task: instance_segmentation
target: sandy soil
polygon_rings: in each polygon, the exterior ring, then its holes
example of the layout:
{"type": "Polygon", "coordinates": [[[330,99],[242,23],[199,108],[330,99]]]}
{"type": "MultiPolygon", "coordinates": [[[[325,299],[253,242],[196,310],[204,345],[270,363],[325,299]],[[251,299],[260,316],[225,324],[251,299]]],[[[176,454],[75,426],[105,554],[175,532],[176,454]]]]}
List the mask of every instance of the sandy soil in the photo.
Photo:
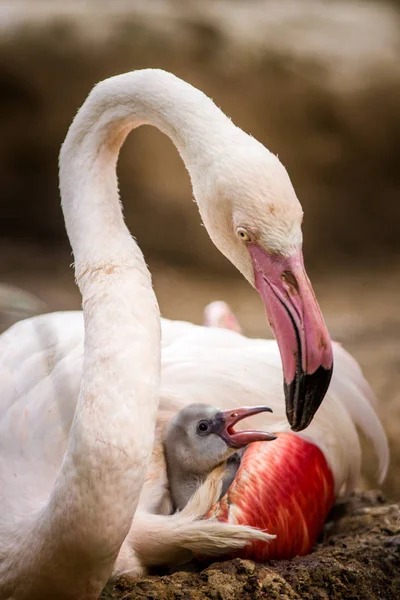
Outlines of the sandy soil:
{"type": "Polygon", "coordinates": [[[348,502],[336,506],[322,536],[313,553],[290,561],[274,561],[266,566],[238,559],[212,565],[200,572],[180,571],[168,576],[146,577],[134,582],[122,578],[113,586],[109,586],[102,595],[103,600],[124,600],[144,598],[155,600],[195,600],[199,599],[228,600],[328,600],[397,600],[400,596],[400,533],[399,506],[386,503],[379,492],[354,495],[348,502]]]}

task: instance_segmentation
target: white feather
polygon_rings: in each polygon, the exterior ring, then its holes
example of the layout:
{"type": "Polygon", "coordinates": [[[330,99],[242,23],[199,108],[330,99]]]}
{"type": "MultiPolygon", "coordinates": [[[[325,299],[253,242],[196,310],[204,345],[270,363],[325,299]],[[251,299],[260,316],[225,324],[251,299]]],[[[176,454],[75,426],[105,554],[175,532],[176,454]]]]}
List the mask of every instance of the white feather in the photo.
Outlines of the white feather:
{"type": "MultiPolygon", "coordinates": [[[[287,257],[301,248],[301,227],[302,211],[285,168],[264,146],[237,128],[204,94],[172,75],[158,70],[143,70],[111,78],[95,87],[73,121],[60,154],[60,186],[64,219],[74,255],[76,280],[82,295],[84,313],[65,313],[40,316],[17,324],[0,338],[0,596],[17,600],[97,598],[113,568],[122,546],[125,562],[129,554],[137,570],[147,549],[135,545],[135,531],[144,541],[158,530],[161,536],[145,561],[153,560],[159,543],[164,542],[172,555],[176,550],[171,531],[179,532],[180,545],[189,550],[224,551],[265,533],[207,523],[193,525],[193,515],[142,517],[155,488],[161,491],[153,496],[165,508],[165,472],[157,469],[153,443],[157,417],[169,415],[191,401],[202,401],[223,406],[268,403],[276,410],[272,420],[258,419],[268,427],[285,427],[280,356],[274,341],[249,340],[234,332],[163,321],[162,366],[160,370],[160,324],[157,303],[143,255],[125,226],[119,200],[116,167],[119,149],[129,131],[142,124],[153,124],[171,138],[186,164],[203,221],[214,243],[254,285],[254,271],[247,245],[239,241],[232,224],[247,224],[257,232],[264,249],[287,257]],[[131,548],[122,545],[129,536],[131,548]]],[[[332,386],[307,435],[323,449],[334,473],[337,487],[352,485],[358,477],[360,458],[359,442],[352,417],[368,400],[359,374],[353,374],[357,385],[334,384],[341,376],[340,357],[332,386]]],[[[381,472],[386,469],[383,434],[370,411],[369,417],[360,420],[380,450],[381,472]]]]}
{"type": "MultiPolygon", "coordinates": [[[[1,374],[2,390],[0,424],[0,447],[2,454],[14,455],[17,461],[26,462],[28,471],[42,461],[56,471],[63,455],[77,400],[82,370],[83,346],[83,320],[81,312],[67,312],[40,316],[17,323],[0,338],[0,354],[4,367],[1,374]]],[[[225,408],[245,405],[268,404],[274,411],[273,415],[263,414],[252,418],[252,426],[263,427],[269,430],[288,430],[282,387],[282,372],[279,351],[275,341],[250,339],[235,332],[212,327],[206,328],[183,322],[162,319],[162,368],[160,402],[160,410],[171,414],[191,402],[205,402],[225,408]]],[[[359,479],[361,452],[356,426],[360,427],[374,445],[379,460],[379,482],[387,471],[389,456],[387,440],[380,421],[371,403],[373,393],[355,360],[339,344],[334,344],[335,367],[329,391],[309,428],[299,435],[314,442],[322,449],[333,470],[337,489],[353,489],[359,479]]]]}

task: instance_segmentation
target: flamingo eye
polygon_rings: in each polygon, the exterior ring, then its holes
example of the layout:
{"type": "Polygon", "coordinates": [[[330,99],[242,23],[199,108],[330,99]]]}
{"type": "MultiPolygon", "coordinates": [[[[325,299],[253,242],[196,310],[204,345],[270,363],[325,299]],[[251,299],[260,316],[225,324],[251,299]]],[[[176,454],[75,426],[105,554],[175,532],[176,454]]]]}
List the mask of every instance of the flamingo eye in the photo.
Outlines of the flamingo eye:
{"type": "Polygon", "coordinates": [[[210,424],[206,421],[200,421],[197,426],[197,430],[199,434],[203,434],[208,433],[210,428],[210,424]]]}
{"type": "Polygon", "coordinates": [[[236,232],[238,236],[243,242],[247,243],[251,242],[251,238],[249,234],[246,229],[242,227],[238,227],[236,231],[236,232]]]}

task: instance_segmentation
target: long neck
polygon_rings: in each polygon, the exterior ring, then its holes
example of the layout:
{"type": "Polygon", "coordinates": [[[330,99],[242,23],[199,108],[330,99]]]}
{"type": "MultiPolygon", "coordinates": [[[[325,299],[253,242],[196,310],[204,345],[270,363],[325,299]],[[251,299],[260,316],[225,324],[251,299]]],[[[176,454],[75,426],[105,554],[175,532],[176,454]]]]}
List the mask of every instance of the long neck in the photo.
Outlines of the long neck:
{"type": "MultiPolygon", "coordinates": [[[[230,139],[240,131],[203,93],[169,73],[157,70],[144,70],[129,73],[108,79],[95,87],[80,110],[68,133],[60,155],[60,176],[63,210],[67,228],[74,254],[76,268],[78,277],[88,263],[105,264],[117,258],[121,261],[131,259],[133,244],[124,224],[120,205],[117,200],[118,192],[115,168],[119,150],[125,138],[133,128],[146,124],[155,126],[173,140],[189,172],[193,185],[208,179],[207,171],[223,153],[230,139]]],[[[199,208],[202,213],[201,197],[198,197],[199,208]]]]}
{"type": "Polygon", "coordinates": [[[78,113],[68,133],[60,155],[60,185],[65,222],[74,254],[76,279],[82,294],[85,328],[84,367],[80,395],[65,457],[49,502],[35,531],[36,546],[41,543],[40,555],[54,566],[55,588],[67,578],[77,594],[79,585],[88,597],[95,597],[107,579],[122,543],[131,525],[150,458],[158,403],[160,367],[160,326],[158,309],[149,273],[140,250],[125,226],[119,201],[116,172],[116,163],[120,147],[130,130],[142,124],[152,124],[168,135],[176,145],[191,175],[201,173],[213,158],[210,147],[216,150],[226,128],[232,130],[233,125],[206,96],[173,76],[161,71],[147,70],[115,77],[96,86],[78,113]]]}

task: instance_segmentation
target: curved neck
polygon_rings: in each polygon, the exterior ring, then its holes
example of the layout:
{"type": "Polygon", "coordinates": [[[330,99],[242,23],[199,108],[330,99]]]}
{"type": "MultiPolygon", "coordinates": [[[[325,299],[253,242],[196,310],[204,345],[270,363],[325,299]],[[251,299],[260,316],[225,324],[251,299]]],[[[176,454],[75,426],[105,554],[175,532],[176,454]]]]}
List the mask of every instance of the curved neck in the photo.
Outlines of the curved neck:
{"type": "MultiPolygon", "coordinates": [[[[177,148],[191,176],[192,184],[201,179],[205,171],[221,154],[221,150],[238,130],[206,95],[171,74],[158,70],[149,69],[120,75],[101,82],[93,90],[75,118],[63,145],[60,157],[60,185],[63,209],[67,229],[74,252],[78,275],[88,261],[101,265],[114,260],[116,254],[120,260],[128,260],[132,250],[132,241],[124,224],[120,204],[116,201],[109,201],[118,197],[118,189],[115,167],[120,148],[127,135],[132,129],[145,124],[153,125],[169,137],[177,148]]],[[[198,198],[200,212],[202,212],[201,198],[198,198]]]]}
{"type": "Polygon", "coordinates": [[[205,95],[173,76],[161,71],[148,70],[126,74],[104,81],[94,88],[71,125],[60,155],[60,186],[65,223],[74,254],[76,279],[82,294],[85,329],[84,364],[79,400],[70,433],[68,447],[50,499],[37,524],[34,537],[38,555],[45,564],[51,562],[58,594],[66,578],[89,598],[100,591],[110,573],[122,543],[130,528],[151,455],[159,392],[160,362],[160,319],[149,273],[140,250],[124,224],[118,193],[116,166],[119,149],[130,130],[142,124],[152,124],[168,135],[177,147],[192,177],[201,176],[235,127],[205,95]]]}

